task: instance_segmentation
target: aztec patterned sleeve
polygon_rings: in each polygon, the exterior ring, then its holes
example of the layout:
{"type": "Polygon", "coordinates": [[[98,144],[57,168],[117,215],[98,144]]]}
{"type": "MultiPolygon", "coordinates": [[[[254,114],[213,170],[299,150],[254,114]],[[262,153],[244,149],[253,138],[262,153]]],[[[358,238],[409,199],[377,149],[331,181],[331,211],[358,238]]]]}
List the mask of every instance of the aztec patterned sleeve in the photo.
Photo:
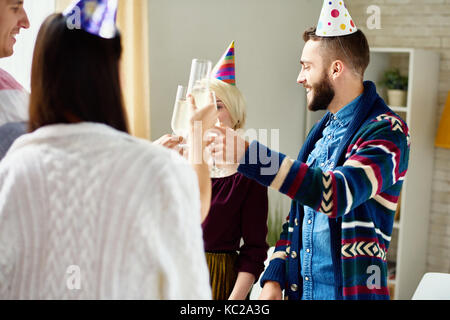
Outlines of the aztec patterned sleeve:
{"type": "Polygon", "coordinates": [[[347,150],[344,164],[328,172],[324,172],[319,168],[309,168],[305,163],[293,160],[282,154],[273,151],[255,141],[249,147],[238,171],[246,176],[287,195],[294,200],[317,211],[321,212],[332,218],[342,217],[369,199],[378,199],[381,204],[390,202],[389,198],[383,198],[383,192],[404,178],[406,173],[409,159],[409,135],[407,126],[393,115],[386,114],[379,117],[368,124],[357,133],[347,150]]]}
{"type": "MultiPolygon", "coordinates": [[[[282,154],[273,151],[255,141],[251,144],[242,160],[238,170],[246,176],[287,195],[294,200],[292,206],[294,211],[297,204],[305,205],[325,214],[330,218],[343,217],[362,204],[370,200],[377,202],[379,210],[395,212],[398,200],[398,194],[394,195],[391,187],[403,181],[406,174],[409,160],[410,138],[407,126],[399,117],[391,113],[379,116],[360,129],[353,138],[347,150],[343,165],[336,167],[333,171],[324,172],[319,168],[312,168],[300,161],[295,161],[282,154]]],[[[288,216],[270,263],[261,280],[262,285],[266,280],[277,281],[283,290],[285,285],[285,260],[290,241],[289,237],[291,230],[288,216]]]]}

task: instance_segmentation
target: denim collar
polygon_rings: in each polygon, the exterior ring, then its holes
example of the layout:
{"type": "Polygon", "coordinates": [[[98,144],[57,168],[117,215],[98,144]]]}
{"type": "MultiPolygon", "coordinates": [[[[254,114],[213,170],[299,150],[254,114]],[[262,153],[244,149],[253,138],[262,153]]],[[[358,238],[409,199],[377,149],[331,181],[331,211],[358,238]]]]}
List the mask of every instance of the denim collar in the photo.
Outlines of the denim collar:
{"type": "Polygon", "coordinates": [[[327,126],[333,121],[337,121],[338,124],[343,127],[348,125],[353,118],[357,107],[363,95],[362,93],[360,96],[359,96],[344,107],[341,109],[335,114],[330,116],[330,120],[327,124],[327,126]]]}
{"type": "MultiPolygon", "coordinates": [[[[356,133],[367,121],[371,121],[376,117],[384,113],[391,111],[377,93],[375,83],[368,81],[364,81],[364,92],[356,108],[354,116],[349,125],[344,136],[343,140],[340,145],[337,159],[339,159],[338,164],[341,165],[347,149],[350,144],[353,137],[356,133]]],[[[315,146],[316,142],[322,137],[325,126],[333,114],[328,111],[323,118],[315,125],[307,137],[303,146],[298,155],[298,160],[302,162],[306,163],[308,155],[309,155],[315,146]]]]}

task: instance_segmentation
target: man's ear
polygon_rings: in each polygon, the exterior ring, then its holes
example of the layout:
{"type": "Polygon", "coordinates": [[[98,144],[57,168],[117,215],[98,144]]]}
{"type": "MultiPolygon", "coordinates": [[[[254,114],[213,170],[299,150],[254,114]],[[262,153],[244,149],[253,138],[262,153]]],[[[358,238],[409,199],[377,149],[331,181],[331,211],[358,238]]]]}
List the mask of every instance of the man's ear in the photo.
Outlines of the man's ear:
{"type": "Polygon", "coordinates": [[[344,69],[344,64],[341,60],[337,60],[333,62],[330,68],[331,78],[333,80],[334,80],[339,77],[343,73],[344,69]]]}

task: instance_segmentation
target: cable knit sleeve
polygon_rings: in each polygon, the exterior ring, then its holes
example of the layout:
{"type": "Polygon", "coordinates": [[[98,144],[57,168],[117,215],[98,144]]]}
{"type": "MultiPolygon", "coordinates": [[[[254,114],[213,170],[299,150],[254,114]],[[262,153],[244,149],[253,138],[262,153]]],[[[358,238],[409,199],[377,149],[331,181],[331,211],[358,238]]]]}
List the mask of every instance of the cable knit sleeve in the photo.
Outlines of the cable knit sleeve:
{"type": "Polygon", "coordinates": [[[172,154],[172,160],[159,163],[161,167],[158,171],[159,183],[149,187],[147,192],[148,198],[154,200],[145,202],[141,209],[140,230],[152,251],[154,251],[159,265],[159,283],[154,285],[158,285],[160,289],[161,299],[174,300],[211,300],[211,291],[209,281],[209,274],[203,248],[200,211],[200,197],[197,177],[189,164],[176,154],[172,154]]]}

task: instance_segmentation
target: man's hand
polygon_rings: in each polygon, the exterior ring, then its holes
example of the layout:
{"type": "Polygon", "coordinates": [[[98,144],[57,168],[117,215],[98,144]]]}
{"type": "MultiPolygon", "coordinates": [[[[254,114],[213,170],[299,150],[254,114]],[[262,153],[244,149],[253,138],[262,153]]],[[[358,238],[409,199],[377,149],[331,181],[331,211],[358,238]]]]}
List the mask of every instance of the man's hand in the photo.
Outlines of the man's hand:
{"type": "Polygon", "coordinates": [[[244,157],[245,153],[249,146],[249,143],[244,139],[235,131],[229,128],[223,127],[216,127],[212,130],[220,135],[208,141],[208,145],[211,144],[211,152],[217,164],[222,164],[233,165],[238,166],[240,161],[244,157]]]}
{"type": "Polygon", "coordinates": [[[267,281],[265,283],[259,298],[259,300],[282,300],[282,291],[279,283],[275,281],[267,281]]]}

